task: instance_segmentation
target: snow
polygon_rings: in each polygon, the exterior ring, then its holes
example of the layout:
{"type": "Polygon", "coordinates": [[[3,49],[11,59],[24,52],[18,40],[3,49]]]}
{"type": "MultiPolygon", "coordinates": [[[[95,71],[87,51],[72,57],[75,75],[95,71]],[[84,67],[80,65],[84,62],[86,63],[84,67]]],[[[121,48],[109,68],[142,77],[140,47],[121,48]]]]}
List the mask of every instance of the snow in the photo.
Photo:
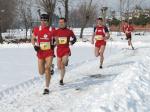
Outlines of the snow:
{"type": "MultiPolygon", "coordinates": [[[[50,89],[51,91],[50,95],[44,96],[42,94],[44,83],[44,79],[38,77],[37,68],[37,64],[36,55],[33,49],[31,44],[10,44],[0,45],[0,100],[0,112],[117,112],[150,112],[150,53],[149,55],[150,49],[150,41],[149,34],[142,36],[133,36],[133,43],[137,50],[130,50],[127,46],[126,41],[121,39],[124,35],[122,36],[116,36],[114,32],[111,36],[113,39],[113,41],[108,41],[106,49],[105,56],[104,68],[101,70],[98,68],[99,64],[98,58],[94,58],[94,46],[91,45],[90,42],[78,42],[71,48],[72,54],[65,78],[65,84],[62,88],[58,83],[59,79],[59,74],[56,67],[55,75],[52,78],[50,89]]],[[[54,60],[55,66],[56,64],[56,60],[54,60]]]]}

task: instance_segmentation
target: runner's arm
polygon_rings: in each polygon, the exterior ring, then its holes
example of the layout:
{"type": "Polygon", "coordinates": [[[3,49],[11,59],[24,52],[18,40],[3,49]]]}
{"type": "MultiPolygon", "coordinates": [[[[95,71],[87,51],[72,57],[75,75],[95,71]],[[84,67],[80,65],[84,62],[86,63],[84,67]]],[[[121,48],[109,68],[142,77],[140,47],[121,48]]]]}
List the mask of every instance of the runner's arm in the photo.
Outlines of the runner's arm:
{"type": "Polygon", "coordinates": [[[56,41],[54,35],[52,38],[51,45],[51,49],[52,47],[53,51],[56,46],[56,41]]]}
{"type": "Polygon", "coordinates": [[[77,39],[75,35],[72,36],[73,40],[71,42],[70,40],[71,45],[72,45],[76,43],[77,39]]]}
{"type": "Polygon", "coordinates": [[[105,25],[105,29],[104,29],[106,33],[106,34],[105,38],[108,39],[110,38],[110,34],[108,29],[105,25]]]}
{"type": "Polygon", "coordinates": [[[94,39],[95,35],[96,27],[94,27],[93,36],[92,34],[91,44],[94,44],[94,39]]]}
{"type": "Polygon", "coordinates": [[[71,34],[72,40],[70,42],[71,45],[75,44],[77,40],[76,36],[75,35],[71,29],[71,34]]]}
{"type": "Polygon", "coordinates": [[[40,47],[36,45],[36,41],[37,41],[35,36],[34,35],[33,33],[32,35],[31,42],[33,46],[35,51],[39,51],[40,49],[40,47]]]}
{"type": "Polygon", "coordinates": [[[32,34],[31,42],[34,47],[36,42],[36,36],[35,38],[34,34],[32,34]]]}

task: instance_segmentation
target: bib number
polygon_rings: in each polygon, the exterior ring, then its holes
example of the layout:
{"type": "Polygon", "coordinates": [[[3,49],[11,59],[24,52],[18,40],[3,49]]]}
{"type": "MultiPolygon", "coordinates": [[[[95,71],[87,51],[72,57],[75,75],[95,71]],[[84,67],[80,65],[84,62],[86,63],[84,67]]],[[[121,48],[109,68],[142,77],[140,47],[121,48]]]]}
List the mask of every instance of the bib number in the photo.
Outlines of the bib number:
{"type": "Polygon", "coordinates": [[[58,38],[58,43],[61,44],[67,44],[67,37],[60,37],[62,38],[58,38]]]}
{"type": "Polygon", "coordinates": [[[50,42],[40,42],[40,49],[43,50],[47,50],[51,49],[50,44],[50,42]]]}
{"type": "Polygon", "coordinates": [[[95,38],[95,40],[103,40],[103,36],[99,35],[96,35],[95,38]]]}

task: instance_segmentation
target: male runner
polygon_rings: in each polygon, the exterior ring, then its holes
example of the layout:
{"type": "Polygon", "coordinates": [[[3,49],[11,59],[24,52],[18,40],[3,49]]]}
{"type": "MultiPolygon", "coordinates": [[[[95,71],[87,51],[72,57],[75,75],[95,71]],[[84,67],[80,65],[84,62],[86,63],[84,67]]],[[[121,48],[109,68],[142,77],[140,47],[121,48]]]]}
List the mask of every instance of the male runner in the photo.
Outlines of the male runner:
{"type": "Polygon", "coordinates": [[[31,40],[32,43],[36,52],[37,52],[38,61],[38,65],[39,73],[40,75],[44,75],[45,74],[46,81],[46,85],[44,86],[46,86],[44,90],[43,95],[48,94],[49,94],[49,88],[51,76],[51,67],[53,59],[54,53],[54,49],[52,48],[53,42],[53,32],[54,28],[50,27],[49,27],[48,23],[49,19],[49,15],[45,14],[43,14],[40,16],[41,24],[39,27],[35,27],[33,31],[33,36],[31,40]]]}
{"type": "Polygon", "coordinates": [[[134,29],[133,26],[128,23],[128,21],[124,21],[124,24],[122,29],[126,36],[126,38],[128,41],[128,46],[131,46],[133,50],[134,50],[134,49],[131,39],[132,41],[132,35],[131,34],[134,29]]]}
{"type": "Polygon", "coordinates": [[[68,64],[69,58],[70,55],[71,57],[71,52],[69,46],[69,44],[73,45],[76,41],[77,40],[75,35],[74,35],[73,31],[67,28],[66,22],[67,22],[65,18],[60,18],[59,21],[59,28],[54,32],[54,36],[56,41],[57,51],[56,50],[57,54],[57,65],[60,72],[61,77],[60,78],[60,85],[64,85],[63,80],[64,80],[65,72],[65,66],[69,65],[68,64]]]}
{"type": "Polygon", "coordinates": [[[101,18],[97,18],[97,26],[94,28],[94,32],[92,38],[92,42],[90,43],[94,44],[94,38],[96,42],[95,43],[95,56],[98,57],[100,56],[100,66],[99,66],[101,70],[102,68],[102,67],[104,59],[104,53],[106,44],[106,40],[109,39],[110,35],[107,27],[105,26],[104,25],[103,19],[101,18]]]}

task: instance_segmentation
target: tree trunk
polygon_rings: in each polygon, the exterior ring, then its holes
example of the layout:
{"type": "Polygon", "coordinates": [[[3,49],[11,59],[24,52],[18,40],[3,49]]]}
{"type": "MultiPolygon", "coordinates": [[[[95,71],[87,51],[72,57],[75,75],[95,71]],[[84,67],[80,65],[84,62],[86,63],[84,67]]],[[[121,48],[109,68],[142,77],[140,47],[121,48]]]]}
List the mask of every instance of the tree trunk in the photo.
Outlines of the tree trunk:
{"type": "Polygon", "coordinates": [[[68,18],[69,20],[68,16],[69,14],[68,7],[68,0],[65,0],[65,17],[67,21],[69,21],[68,18]]]}
{"type": "Polygon", "coordinates": [[[80,38],[83,38],[83,32],[85,27],[86,27],[88,20],[86,18],[85,23],[84,22],[82,28],[81,26],[80,38]]]}
{"type": "Polygon", "coordinates": [[[80,38],[83,38],[83,33],[85,26],[85,25],[81,27],[80,38]]]}
{"type": "Polygon", "coordinates": [[[2,45],[3,41],[1,30],[0,31],[0,42],[2,45]]]}
{"type": "Polygon", "coordinates": [[[49,25],[52,26],[53,14],[49,14],[49,25]]]}
{"type": "Polygon", "coordinates": [[[26,33],[25,37],[27,40],[28,34],[28,28],[26,28],[26,33]]]}

